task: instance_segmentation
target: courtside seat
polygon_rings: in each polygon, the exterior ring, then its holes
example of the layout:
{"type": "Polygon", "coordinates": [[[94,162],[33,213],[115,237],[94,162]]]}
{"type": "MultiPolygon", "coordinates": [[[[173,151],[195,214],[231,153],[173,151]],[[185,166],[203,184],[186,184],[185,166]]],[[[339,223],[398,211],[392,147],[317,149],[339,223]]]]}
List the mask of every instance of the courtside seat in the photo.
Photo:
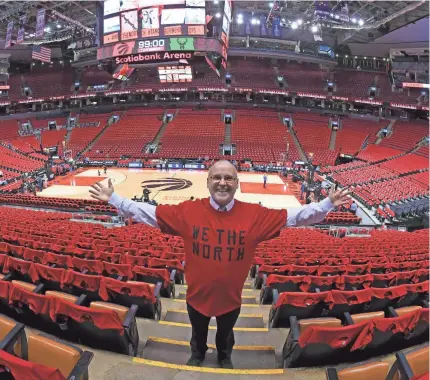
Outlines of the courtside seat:
{"type": "Polygon", "coordinates": [[[62,290],[62,282],[67,270],[63,268],[59,267],[54,268],[50,266],[36,263],[32,265],[29,273],[33,282],[36,284],[43,284],[45,290],[60,291],[62,290]]]}
{"type": "Polygon", "coordinates": [[[428,280],[420,283],[412,284],[406,284],[402,285],[406,290],[406,295],[397,302],[396,307],[398,308],[406,306],[415,305],[421,305],[424,300],[428,297],[429,291],[429,286],[430,282],[428,280]]]}
{"type": "Polygon", "coordinates": [[[161,259],[157,257],[154,257],[148,260],[148,268],[167,268],[171,276],[174,272],[174,277],[175,284],[184,284],[184,269],[183,265],[179,260],[175,259],[170,260],[166,259],[161,259]]]}
{"type": "Polygon", "coordinates": [[[175,294],[175,284],[174,280],[175,276],[175,271],[169,274],[168,270],[164,268],[148,268],[136,265],[131,269],[134,275],[132,280],[147,283],[157,284],[161,281],[162,285],[160,292],[161,297],[174,298],[175,294]]]}
{"type": "Polygon", "coordinates": [[[407,294],[406,285],[399,286],[394,286],[387,288],[371,288],[371,298],[370,303],[366,306],[366,311],[377,311],[384,310],[390,306],[397,305],[398,301],[407,294]]]}
{"type": "Polygon", "coordinates": [[[324,302],[328,296],[329,292],[312,293],[284,292],[278,295],[276,291],[275,292],[272,307],[269,314],[269,326],[273,328],[280,327],[289,327],[290,317],[294,316],[298,319],[302,319],[321,316],[324,309],[324,302]]]}
{"type": "Polygon", "coordinates": [[[70,260],[70,264],[69,269],[89,275],[100,275],[102,272],[102,266],[100,261],[98,260],[93,260],[85,259],[77,257],[74,257],[70,260]]]}
{"type": "Polygon", "coordinates": [[[341,276],[337,275],[330,275],[328,276],[309,276],[305,277],[304,282],[309,287],[306,291],[310,292],[321,291],[327,291],[331,290],[336,289],[339,284],[341,280],[341,276]]]}
{"type": "Polygon", "coordinates": [[[372,285],[373,278],[374,276],[370,274],[366,274],[364,275],[345,275],[341,277],[342,284],[343,290],[362,290],[368,288],[372,285]]]}
{"type": "Polygon", "coordinates": [[[257,289],[261,289],[267,277],[268,276],[272,274],[280,275],[285,276],[289,275],[290,271],[290,266],[288,265],[272,265],[264,264],[260,266],[258,264],[256,267],[256,271],[254,283],[254,288],[257,289]]]}
{"type": "Polygon", "coordinates": [[[122,281],[126,281],[132,278],[133,277],[132,266],[129,264],[123,264],[108,262],[102,262],[102,275],[105,276],[110,277],[114,279],[121,279],[122,281]]]}
{"type": "Polygon", "coordinates": [[[405,351],[396,353],[396,360],[390,370],[387,380],[423,380],[428,379],[429,367],[429,347],[427,344],[426,347],[410,351],[405,351]]]}
{"type": "Polygon", "coordinates": [[[290,331],[283,348],[283,367],[304,367],[326,365],[352,360],[357,351],[365,347],[369,329],[366,323],[349,326],[340,326],[340,321],[334,318],[322,319],[318,318],[308,323],[302,322],[302,333],[295,317],[290,317],[290,331]]]}
{"type": "Polygon", "coordinates": [[[361,290],[351,291],[346,291],[334,290],[330,291],[325,301],[327,305],[327,309],[325,310],[324,315],[332,317],[340,318],[344,318],[344,313],[357,314],[363,312],[368,303],[371,301],[372,293],[372,289],[365,289],[361,290]]]}
{"type": "Polygon", "coordinates": [[[21,356],[22,350],[26,351],[25,329],[25,325],[3,315],[0,315],[0,340],[2,343],[5,339],[9,341],[9,343],[2,346],[2,350],[10,350],[11,353],[15,353],[21,356]]]}
{"type": "Polygon", "coordinates": [[[42,294],[37,293],[37,288],[35,285],[23,283],[15,280],[9,288],[9,306],[16,314],[12,315],[27,325],[33,326],[37,328],[44,329],[49,328],[49,325],[52,324],[49,316],[50,305],[50,298],[42,294]]]}
{"type": "Polygon", "coordinates": [[[62,284],[62,288],[72,294],[77,295],[86,294],[89,301],[96,301],[101,300],[99,293],[100,283],[103,276],[93,275],[88,275],[70,270],[67,270],[63,278],[62,284]]]}
{"type": "Polygon", "coordinates": [[[138,306],[137,316],[152,319],[161,319],[161,311],[160,290],[162,285],[161,281],[157,284],[148,284],[143,282],[133,281],[124,282],[109,278],[103,278],[100,285],[100,295],[103,300],[128,307],[131,307],[133,304],[138,306]]]}
{"type": "Polygon", "coordinates": [[[68,302],[75,304],[77,304],[79,297],[78,297],[74,295],[62,292],[56,291],[46,291],[45,294],[47,296],[61,299],[68,302]]]}
{"type": "Polygon", "coordinates": [[[136,356],[139,339],[135,316],[138,308],[135,304],[130,308],[110,303],[102,302],[92,302],[89,307],[72,304],[58,298],[52,298],[51,316],[52,320],[59,324],[62,329],[68,329],[73,331],[76,335],[80,343],[97,348],[104,349],[128,355],[136,356]]]}
{"type": "Polygon", "coordinates": [[[366,347],[366,353],[375,356],[385,353],[390,352],[415,344],[422,343],[423,338],[428,338],[429,309],[424,309],[420,308],[408,312],[398,316],[392,316],[385,318],[380,313],[369,313],[353,316],[346,316],[347,323],[359,324],[368,321],[372,332],[372,337],[366,347]]]}
{"type": "Polygon", "coordinates": [[[26,290],[30,292],[34,292],[37,287],[35,284],[32,284],[27,282],[15,280],[12,280],[12,284],[15,286],[19,287],[26,290]]]}
{"type": "Polygon", "coordinates": [[[32,264],[31,262],[20,259],[10,256],[8,256],[4,264],[3,269],[3,274],[11,274],[13,279],[26,281],[31,283],[31,279],[28,273],[32,264]]]}
{"type": "Polygon", "coordinates": [[[22,333],[21,342],[22,352],[18,352],[12,348],[16,341],[16,337],[10,335],[0,341],[0,364],[8,368],[10,372],[15,379],[71,379],[88,380],[88,367],[93,357],[93,353],[88,351],[82,351],[80,348],[59,340],[42,335],[31,334],[26,337],[22,325],[22,333]]]}
{"type": "MultiPolygon", "coordinates": [[[[342,324],[341,320],[340,320],[336,318],[324,317],[320,317],[322,318],[313,318],[305,319],[297,321],[297,319],[293,320],[293,325],[295,322],[298,326],[299,332],[302,333],[308,328],[311,326],[335,327],[340,327],[342,324]]],[[[296,328],[294,327],[296,326],[292,327],[290,328],[296,328]]],[[[290,323],[291,325],[291,320],[290,323]]]]}
{"type": "Polygon", "coordinates": [[[417,311],[423,307],[419,306],[415,305],[416,306],[410,306],[398,308],[394,309],[390,308],[389,309],[394,311],[396,313],[392,313],[392,316],[402,316],[402,315],[417,311]]]}
{"type": "Polygon", "coordinates": [[[357,324],[375,319],[381,319],[385,318],[385,314],[384,311],[379,311],[377,312],[372,312],[356,314],[350,315],[352,314],[346,313],[345,314],[345,319],[347,324],[349,325],[353,324],[357,324]]]}
{"type": "Polygon", "coordinates": [[[386,380],[388,374],[390,369],[389,363],[385,362],[372,361],[368,363],[361,365],[338,370],[334,367],[330,367],[326,369],[326,376],[327,380],[361,380],[365,379],[378,380],[386,380]]]}
{"type": "Polygon", "coordinates": [[[264,275],[263,280],[263,284],[261,288],[260,297],[260,304],[271,304],[273,300],[273,293],[275,290],[279,293],[286,292],[296,292],[301,291],[301,287],[306,276],[286,276],[275,274],[268,275],[264,275]]]}

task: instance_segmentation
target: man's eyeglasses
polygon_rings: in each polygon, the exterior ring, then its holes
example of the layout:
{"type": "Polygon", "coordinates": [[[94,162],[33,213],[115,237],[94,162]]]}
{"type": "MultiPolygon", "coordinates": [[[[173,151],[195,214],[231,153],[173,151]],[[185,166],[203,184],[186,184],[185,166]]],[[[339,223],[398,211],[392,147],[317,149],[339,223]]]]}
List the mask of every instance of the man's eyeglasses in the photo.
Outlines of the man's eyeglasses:
{"type": "Polygon", "coordinates": [[[222,177],[224,176],[218,175],[208,177],[213,181],[216,182],[221,182],[223,178],[226,183],[232,183],[236,181],[237,179],[237,177],[231,176],[227,176],[229,175],[222,177]]]}

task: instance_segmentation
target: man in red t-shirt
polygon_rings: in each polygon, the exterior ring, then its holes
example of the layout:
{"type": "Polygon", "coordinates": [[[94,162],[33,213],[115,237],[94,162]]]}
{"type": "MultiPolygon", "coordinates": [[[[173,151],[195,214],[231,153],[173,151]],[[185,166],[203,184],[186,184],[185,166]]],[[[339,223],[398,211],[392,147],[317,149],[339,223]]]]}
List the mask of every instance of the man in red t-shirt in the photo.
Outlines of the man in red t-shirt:
{"type": "Polygon", "coordinates": [[[242,289],[250,268],[256,247],[260,242],[277,237],[283,227],[306,225],[322,221],[330,209],[348,202],[348,190],[331,191],[329,197],[319,203],[314,203],[297,209],[283,210],[268,209],[258,204],[245,203],[233,198],[239,183],[235,167],[227,161],[219,161],[209,169],[207,182],[210,198],[182,202],[177,205],[165,205],[155,206],[131,201],[116,194],[109,179],[109,187],[99,183],[93,186],[90,192],[93,198],[108,202],[118,208],[120,214],[160,229],[164,233],[180,236],[184,239],[186,264],[185,273],[188,286],[187,293],[187,308],[192,327],[192,338],[190,342],[192,354],[186,365],[201,366],[208,348],[207,343],[208,328],[211,317],[216,317],[217,321],[216,345],[218,353],[218,361],[221,368],[232,368],[231,355],[234,344],[233,328],[240,314],[242,289]]]}

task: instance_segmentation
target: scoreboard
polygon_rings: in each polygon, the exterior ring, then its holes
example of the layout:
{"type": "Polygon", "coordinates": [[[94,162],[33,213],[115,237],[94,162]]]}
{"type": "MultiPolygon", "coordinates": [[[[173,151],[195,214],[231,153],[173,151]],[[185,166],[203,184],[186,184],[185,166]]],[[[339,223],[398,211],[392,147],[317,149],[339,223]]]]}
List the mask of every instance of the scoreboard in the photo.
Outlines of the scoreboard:
{"type": "Polygon", "coordinates": [[[202,0],[107,0],[103,3],[102,37],[99,41],[104,45],[121,41],[125,41],[150,38],[176,36],[206,36],[206,2],[202,0]]]}
{"type": "Polygon", "coordinates": [[[220,1],[215,8],[214,3],[201,0],[105,0],[98,3],[97,11],[99,46],[96,59],[100,60],[141,53],[160,52],[196,52],[196,55],[205,55],[209,53],[216,53],[226,61],[232,13],[232,4],[231,0],[220,1]],[[221,17],[215,17],[215,13],[220,13],[221,17]]]}

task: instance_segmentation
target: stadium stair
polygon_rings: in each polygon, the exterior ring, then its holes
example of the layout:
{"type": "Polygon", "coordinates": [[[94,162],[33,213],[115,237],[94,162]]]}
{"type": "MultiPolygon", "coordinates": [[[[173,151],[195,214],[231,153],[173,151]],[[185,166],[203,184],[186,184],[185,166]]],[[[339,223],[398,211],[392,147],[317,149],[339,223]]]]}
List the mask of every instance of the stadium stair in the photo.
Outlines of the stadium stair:
{"type": "Polygon", "coordinates": [[[291,129],[290,127],[289,132],[293,138],[294,143],[302,161],[307,162],[308,162],[306,154],[304,152],[303,148],[300,143],[296,134],[296,133],[292,127],[291,129]]]}
{"type": "Polygon", "coordinates": [[[168,126],[168,123],[164,121],[163,121],[154,139],[151,144],[159,144],[161,139],[162,138],[164,133],[168,126]]]}
{"type": "MultiPolygon", "coordinates": [[[[81,155],[83,155],[89,151],[93,146],[103,135],[109,128],[114,122],[110,120],[109,120],[104,127],[95,137],[88,145],[84,150],[79,153],[81,155]]],[[[122,115],[121,115],[117,122],[119,121],[122,115]]]]}
{"type": "Polygon", "coordinates": [[[337,131],[332,129],[330,139],[329,146],[329,150],[333,151],[335,148],[336,143],[337,131]]]}

